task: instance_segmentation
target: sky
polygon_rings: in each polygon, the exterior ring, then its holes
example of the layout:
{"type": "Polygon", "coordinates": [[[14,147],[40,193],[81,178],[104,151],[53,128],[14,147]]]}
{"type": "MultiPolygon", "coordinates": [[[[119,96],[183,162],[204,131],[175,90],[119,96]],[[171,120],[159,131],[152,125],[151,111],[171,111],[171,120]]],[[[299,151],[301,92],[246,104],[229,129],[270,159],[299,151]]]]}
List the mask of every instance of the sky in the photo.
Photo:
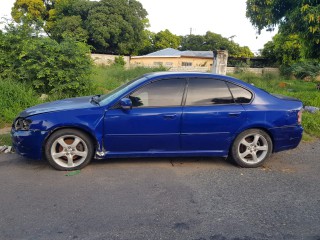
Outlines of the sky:
{"type": "MultiPolygon", "coordinates": [[[[246,7],[246,0],[198,0],[194,1],[180,0],[138,0],[148,12],[148,17],[151,26],[149,30],[156,32],[167,29],[175,35],[187,35],[191,33],[194,34],[203,35],[208,31],[220,34],[224,37],[229,37],[234,36],[233,41],[243,46],[248,46],[253,52],[257,52],[258,50],[263,48],[264,44],[272,39],[276,32],[269,32],[263,31],[261,35],[258,35],[248,19],[245,17],[246,7]]],[[[0,17],[5,17],[10,18],[11,9],[15,0],[0,0],[1,4],[0,9],[0,17]]]]}

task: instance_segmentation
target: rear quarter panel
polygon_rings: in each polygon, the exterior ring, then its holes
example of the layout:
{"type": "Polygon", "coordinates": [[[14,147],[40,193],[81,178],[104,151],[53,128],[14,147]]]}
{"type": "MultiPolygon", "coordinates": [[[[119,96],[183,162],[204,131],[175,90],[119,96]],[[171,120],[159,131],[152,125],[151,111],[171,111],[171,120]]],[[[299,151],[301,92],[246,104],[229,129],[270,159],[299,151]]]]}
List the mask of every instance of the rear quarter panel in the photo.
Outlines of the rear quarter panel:
{"type": "Polygon", "coordinates": [[[291,100],[281,99],[274,96],[259,89],[256,91],[256,95],[252,103],[244,106],[245,110],[247,111],[248,123],[247,127],[252,128],[261,128],[267,131],[270,135],[273,141],[273,152],[277,152],[280,151],[294,148],[300,143],[302,136],[303,129],[297,121],[298,117],[298,112],[303,108],[302,102],[298,100],[291,100]]]}

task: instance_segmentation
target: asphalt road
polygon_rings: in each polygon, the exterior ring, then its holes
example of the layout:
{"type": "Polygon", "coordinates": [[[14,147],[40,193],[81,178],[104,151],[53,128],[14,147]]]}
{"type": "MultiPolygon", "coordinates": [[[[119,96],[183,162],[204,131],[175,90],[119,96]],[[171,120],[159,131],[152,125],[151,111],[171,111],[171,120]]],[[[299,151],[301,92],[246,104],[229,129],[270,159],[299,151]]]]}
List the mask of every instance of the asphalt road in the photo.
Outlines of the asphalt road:
{"type": "Polygon", "coordinates": [[[242,169],[222,159],[212,158],[112,159],[114,160],[95,161],[75,176],[66,176],[66,172],[53,170],[46,162],[25,159],[13,154],[0,154],[0,239],[60,239],[185,239],[202,240],[289,239],[301,239],[320,240],[320,159],[319,155],[320,141],[312,143],[302,143],[297,149],[273,155],[263,167],[255,169],[242,169]]]}

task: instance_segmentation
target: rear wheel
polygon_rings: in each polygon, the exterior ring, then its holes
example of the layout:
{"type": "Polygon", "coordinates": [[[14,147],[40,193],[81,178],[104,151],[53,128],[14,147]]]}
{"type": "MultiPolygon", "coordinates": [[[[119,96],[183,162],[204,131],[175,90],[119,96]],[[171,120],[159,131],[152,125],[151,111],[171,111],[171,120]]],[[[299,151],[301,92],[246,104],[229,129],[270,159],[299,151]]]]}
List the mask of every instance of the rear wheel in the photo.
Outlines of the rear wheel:
{"type": "Polygon", "coordinates": [[[61,170],[74,170],[81,169],[89,163],[93,157],[94,152],[94,148],[90,137],[86,134],[78,130],[74,129],[62,129],[53,133],[49,138],[45,145],[45,155],[50,165],[56,169],[61,170]]]}
{"type": "Polygon", "coordinates": [[[236,162],[239,166],[250,168],[261,166],[266,159],[271,155],[273,146],[272,141],[270,137],[267,133],[262,130],[258,129],[250,129],[245,131],[238,135],[233,144],[232,149],[232,157],[236,162]]]}

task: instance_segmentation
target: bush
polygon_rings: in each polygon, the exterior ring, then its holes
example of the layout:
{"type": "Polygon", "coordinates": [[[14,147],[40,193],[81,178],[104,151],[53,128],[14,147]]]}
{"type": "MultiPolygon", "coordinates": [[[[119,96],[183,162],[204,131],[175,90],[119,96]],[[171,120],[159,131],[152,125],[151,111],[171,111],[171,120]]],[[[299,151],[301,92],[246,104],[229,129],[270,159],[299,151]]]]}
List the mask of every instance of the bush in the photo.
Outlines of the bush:
{"type": "Polygon", "coordinates": [[[125,66],[126,64],[126,63],[123,56],[117,56],[119,57],[115,57],[113,65],[121,66],[125,66]]]}
{"type": "Polygon", "coordinates": [[[303,61],[297,62],[289,66],[282,66],[280,70],[281,70],[282,74],[286,76],[293,76],[298,79],[302,79],[309,78],[313,79],[320,75],[320,61],[316,60],[307,60],[303,61]]]}
{"type": "Polygon", "coordinates": [[[38,36],[33,30],[23,25],[19,26],[8,25],[6,29],[6,33],[0,32],[0,76],[3,79],[12,79],[30,83],[38,93],[61,94],[68,96],[76,96],[80,94],[85,94],[90,91],[91,85],[89,79],[91,72],[92,62],[89,55],[90,50],[86,44],[67,39],[60,43],[47,37],[38,36]]]}

